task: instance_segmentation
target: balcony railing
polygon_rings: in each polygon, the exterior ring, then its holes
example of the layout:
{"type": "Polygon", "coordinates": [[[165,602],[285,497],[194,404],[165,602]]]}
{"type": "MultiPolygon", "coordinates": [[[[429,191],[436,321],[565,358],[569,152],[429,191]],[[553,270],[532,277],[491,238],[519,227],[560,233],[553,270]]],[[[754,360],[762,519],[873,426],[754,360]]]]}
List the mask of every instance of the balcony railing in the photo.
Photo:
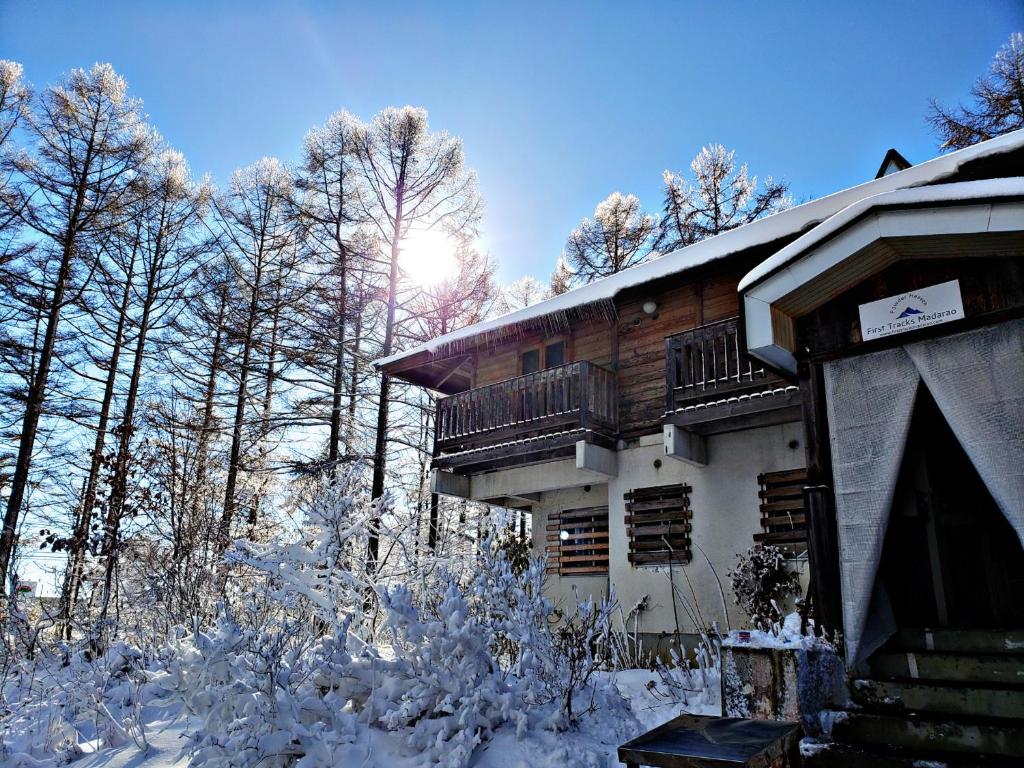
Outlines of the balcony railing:
{"type": "Polygon", "coordinates": [[[760,363],[748,356],[739,336],[738,318],[733,318],[706,325],[666,337],[667,410],[671,412],[688,405],[772,386],[780,379],[767,373],[760,363]]]}
{"type": "Polygon", "coordinates": [[[470,390],[440,399],[436,411],[436,447],[439,452],[480,447],[561,430],[587,429],[613,435],[617,430],[617,386],[613,372],[584,360],[517,377],[495,384],[470,390]]]}

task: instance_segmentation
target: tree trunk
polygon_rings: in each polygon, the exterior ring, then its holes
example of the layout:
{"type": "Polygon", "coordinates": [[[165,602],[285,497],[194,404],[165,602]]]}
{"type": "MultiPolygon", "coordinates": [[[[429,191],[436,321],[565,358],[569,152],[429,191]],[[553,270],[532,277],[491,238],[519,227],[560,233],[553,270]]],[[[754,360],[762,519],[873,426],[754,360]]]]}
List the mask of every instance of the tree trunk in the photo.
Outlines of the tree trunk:
{"type": "MultiPolygon", "coordinates": [[[[382,371],[381,378],[376,428],[371,498],[378,499],[384,495],[388,418],[391,378],[387,372],[382,371]]],[[[394,228],[392,232],[387,310],[384,342],[381,356],[386,357],[392,353],[397,297],[398,263],[400,248],[403,207],[401,190],[404,180],[400,178],[399,183],[394,228]]],[[[380,517],[376,514],[369,522],[367,566],[370,573],[375,572],[379,553],[379,539],[380,517]]]]}
{"type": "Polygon", "coordinates": [[[332,475],[336,475],[340,453],[342,418],[342,402],[344,383],[344,367],[346,335],[347,309],[347,253],[344,245],[339,243],[339,297],[337,309],[338,314],[335,341],[336,345],[333,376],[332,399],[328,461],[332,475]]]}
{"type": "Polygon", "coordinates": [[[157,237],[155,248],[156,255],[148,274],[142,315],[139,325],[132,371],[125,403],[108,511],[103,549],[105,557],[104,599],[101,611],[101,619],[106,617],[111,591],[113,574],[118,557],[117,547],[124,504],[127,494],[127,480],[132,438],[134,431],[134,412],[137,401],[152,309],[157,299],[162,243],[162,234],[157,237]]]}
{"type": "Polygon", "coordinates": [[[55,348],[58,327],[68,281],[70,277],[75,235],[72,229],[65,240],[57,279],[49,307],[45,334],[38,367],[27,396],[25,415],[23,419],[15,470],[0,536],[0,596],[8,595],[8,571],[13,555],[16,531],[24,499],[36,436],[45,398],[47,382],[55,348]]]}
{"type": "Polygon", "coordinates": [[[132,256],[125,278],[125,287],[119,308],[118,319],[110,357],[93,450],[78,517],[69,548],[69,561],[62,587],[59,619],[65,639],[71,640],[71,617],[78,599],[83,573],[96,490],[108,426],[127,318],[127,309],[130,298],[136,258],[137,242],[133,247],[132,256]]]}
{"type": "Polygon", "coordinates": [[[227,288],[221,287],[218,292],[219,300],[215,334],[203,402],[203,409],[197,451],[197,463],[191,508],[193,515],[198,516],[201,499],[201,494],[206,481],[210,435],[213,424],[217,377],[219,376],[223,342],[225,333],[224,321],[227,308],[228,298],[227,288]]]}
{"type": "Polygon", "coordinates": [[[243,342],[243,352],[234,415],[228,473],[226,483],[224,505],[217,536],[216,551],[219,555],[226,549],[230,535],[231,524],[235,513],[235,492],[241,455],[241,445],[247,389],[256,319],[259,308],[259,298],[262,276],[262,265],[257,264],[243,342]]]}

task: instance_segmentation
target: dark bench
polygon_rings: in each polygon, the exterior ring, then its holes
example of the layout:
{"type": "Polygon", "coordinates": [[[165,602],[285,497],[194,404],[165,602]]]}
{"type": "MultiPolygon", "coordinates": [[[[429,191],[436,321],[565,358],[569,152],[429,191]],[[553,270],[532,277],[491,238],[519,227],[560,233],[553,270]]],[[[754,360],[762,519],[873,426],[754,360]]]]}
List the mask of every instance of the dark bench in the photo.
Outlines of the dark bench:
{"type": "Polygon", "coordinates": [[[729,766],[743,766],[747,768],[795,768],[799,766],[799,743],[802,733],[799,723],[687,715],[682,715],[619,747],[618,758],[629,768],[645,765],[660,768],[725,768],[729,766]]]}

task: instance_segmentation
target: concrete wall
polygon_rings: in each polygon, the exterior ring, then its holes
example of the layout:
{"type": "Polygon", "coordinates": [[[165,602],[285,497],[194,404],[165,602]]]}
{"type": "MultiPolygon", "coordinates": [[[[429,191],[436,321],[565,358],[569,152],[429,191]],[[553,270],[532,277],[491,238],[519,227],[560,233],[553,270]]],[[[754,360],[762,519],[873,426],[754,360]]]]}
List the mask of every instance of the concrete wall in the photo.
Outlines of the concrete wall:
{"type": "MultiPolygon", "coordinates": [[[[684,482],[691,486],[693,560],[689,565],[673,567],[676,588],[700,608],[705,625],[717,620],[724,630],[726,623],[717,577],[725,592],[725,610],[732,627],[749,626],[748,619],[733,602],[727,575],[739,555],[751,546],[760,520],[757,474],[796,468],[805,464],[802,428],[799,422],[708,437],[708,466],[692,466],[663,455],[662,435],[645,436],[618,453],[618,476],[609,480],[607,486],[592,486],[589,494],[578,488],[542,494],[541,502],[533,507],[534,543],[536,553],[542,553],[547,512],[602,502],[607,493],[610,523],[610,580],[619,603],[626,612],[647,594],[649,609],[641,616],[640,631],[653,634],[675,631],[668,566],[635,567],[629,563],[623,494],[633,488],[684,482]],[[698,546],[706,553],[710,566],[698,546]],[[653,466],[660,459],[660,468],[653,466]]],[[[607,581],[601,578],[551,576],[548,589],[555,599],[568,600],[575,588],[581,594],[603,594],[607,581]]],[[[681,633],[688,634],[697,630],[681,602],[677,606],[681,633]]],[[[805,560],[795,563],[806,590],[807,569],[805,560]]]]}

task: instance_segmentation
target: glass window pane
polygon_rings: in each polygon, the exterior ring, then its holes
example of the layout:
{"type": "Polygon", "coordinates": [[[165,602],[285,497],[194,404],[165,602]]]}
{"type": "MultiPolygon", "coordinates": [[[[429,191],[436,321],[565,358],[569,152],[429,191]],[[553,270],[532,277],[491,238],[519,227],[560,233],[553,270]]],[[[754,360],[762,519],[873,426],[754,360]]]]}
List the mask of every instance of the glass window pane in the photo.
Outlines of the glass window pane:
{"type": "Polygon", "coordinates": [[[540,349],[532,349],[521,354],[521,370],[522,374],[534,373],[540,370],[540,349]]]}
{"type": "Polygon", "coordinates": [[[565,364],[565,341],[560,341],[555,343],[547,345],[545,349],[545,368],[551,368],[565,364]]]}

